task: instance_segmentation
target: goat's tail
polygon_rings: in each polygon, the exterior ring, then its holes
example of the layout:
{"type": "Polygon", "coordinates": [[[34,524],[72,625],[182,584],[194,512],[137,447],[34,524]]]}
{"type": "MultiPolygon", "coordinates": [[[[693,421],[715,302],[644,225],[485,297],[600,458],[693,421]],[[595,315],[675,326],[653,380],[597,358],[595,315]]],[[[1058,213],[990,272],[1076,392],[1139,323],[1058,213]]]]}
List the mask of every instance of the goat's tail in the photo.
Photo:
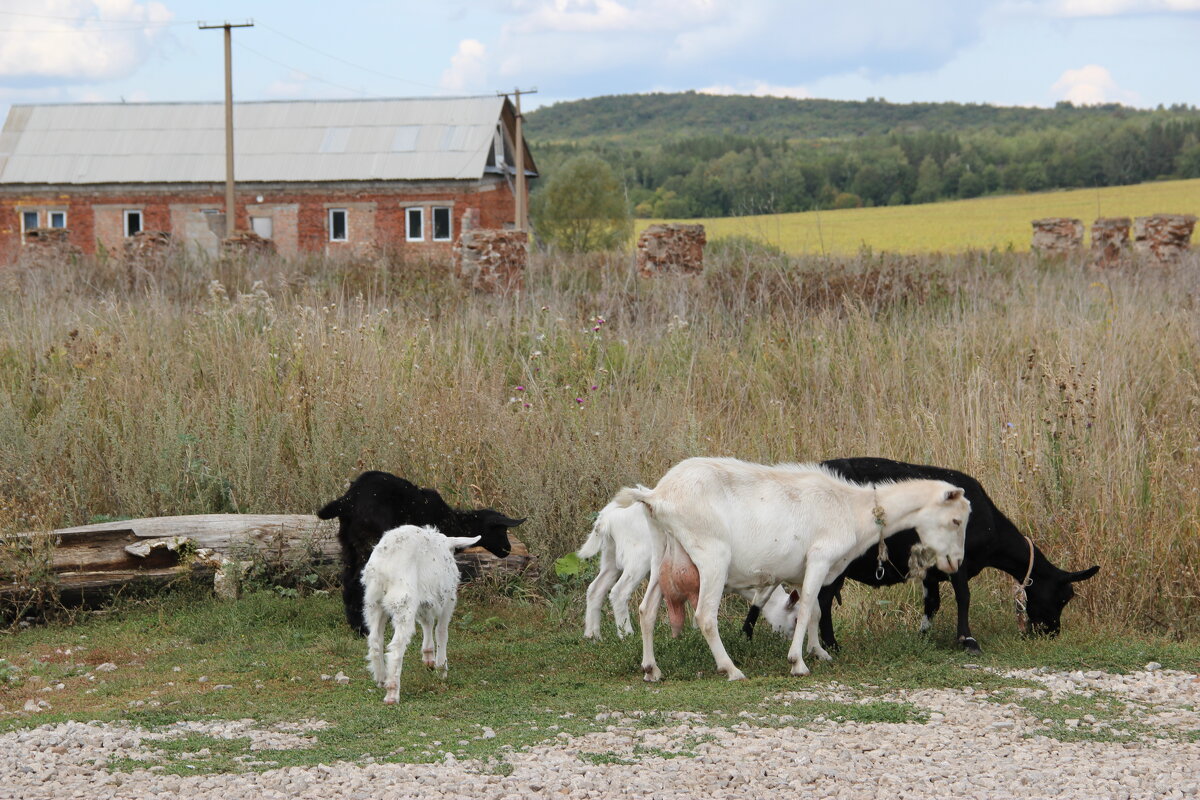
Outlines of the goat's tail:
{"type": "Polygon", "coordinates": [[[576,554],[581,559],[590,559],[599,553],[609,538],[610,534],[610,524],[606,514],[602,511],[597,518],[587,538],[576,554]]]}
{"type": "Polygon", "coordinates": [[[617,492],[613,499],[613,503],[622,508],[628,508],[638,502],[644,503],[651,515],[653,515],[655,510],[653,503],[653,490],[639,484],[635,487],[626,487],[617,492]]]}
{"type": "Polygon", "coordinates": [[[341,516],[342,508],[342,503],[345,497],[343,496],[323,506],[317,513],[318,518],[326,520],[341,516]]]}

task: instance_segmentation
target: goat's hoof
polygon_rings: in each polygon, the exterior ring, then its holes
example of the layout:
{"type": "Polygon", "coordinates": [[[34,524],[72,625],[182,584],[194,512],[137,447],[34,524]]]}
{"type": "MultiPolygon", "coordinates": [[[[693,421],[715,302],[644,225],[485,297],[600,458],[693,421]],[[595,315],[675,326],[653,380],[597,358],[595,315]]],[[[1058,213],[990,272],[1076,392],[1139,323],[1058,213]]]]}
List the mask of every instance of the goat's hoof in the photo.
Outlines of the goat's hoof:
{"type": "Polygon", "coordinates": [[[661,679],[661,670],[655,665],[648,666],[643,666],[644,678],[645,682],[659,682],[661,679]]]}
{"type": "Polygon", "coordinates": [[[748,679],[741,670],[735,668],[726,672],[728,682],[729,681],[744,681],[748,679]]]}
{"type": "Polygon", "coordinates": [[[977,641],[972,637],[960,637],[959,642],[960,646],[967,652],[976,654],[983,653],[977,641]]]}
{"type": "Polygon", "coordinates": [[[790,674],[798,677],[811,675],[811,671],[804,664],[797,664],[792,667],[790,674]]]}
{"type": "Polygon", "coordinates": [[[583,638],[586,640],[597,642],[601,641],[602,637],[599,633],[591,632],[585,632],[583,638]]]}

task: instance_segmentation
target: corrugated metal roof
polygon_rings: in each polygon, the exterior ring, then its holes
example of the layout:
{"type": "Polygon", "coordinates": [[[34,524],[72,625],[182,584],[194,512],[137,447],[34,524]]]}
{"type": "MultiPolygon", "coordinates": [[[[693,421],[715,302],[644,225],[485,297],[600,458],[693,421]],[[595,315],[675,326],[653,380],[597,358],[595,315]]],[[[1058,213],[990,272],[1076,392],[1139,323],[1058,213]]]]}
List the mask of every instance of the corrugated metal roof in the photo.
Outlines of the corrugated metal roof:
{"type": "MultiPolygon", "coordinates": [[[[284,181],[475,179],[481,177],[505,101],[501,97],[235,103],[235,176],[239,182],[284,181]]],[[[0,184],[57,184],[219,182],[225,179],[223,103],[13,105],[0,137],[0,184]]]]}

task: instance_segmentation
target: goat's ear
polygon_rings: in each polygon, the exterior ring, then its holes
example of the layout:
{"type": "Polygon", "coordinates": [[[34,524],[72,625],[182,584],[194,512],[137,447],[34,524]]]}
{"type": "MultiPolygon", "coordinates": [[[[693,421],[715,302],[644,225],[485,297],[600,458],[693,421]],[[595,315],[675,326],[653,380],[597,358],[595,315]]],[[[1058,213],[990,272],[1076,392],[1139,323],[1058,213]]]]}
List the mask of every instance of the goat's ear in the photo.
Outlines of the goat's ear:
{"type": "Polygon", "coordinates": [[[1095,565],[1087,569],[1072,573],[1068,573],[1065,579],[1069,582],[1078,582],[1086,580],[1094,576],[1099,570],[1099,565],[1095,565]]]}
{"type": "Polygon", "coordinates": [[[446,537],[448,543],[452,551],[466,548],[475,545],[481,538],[481,536],[473,537],[446,537]]]}
{"type": "Polygon", "coordinates": [[[785,606],[785,609],[790,611],[795,607],[800,597],[798,590],[792,590],[785,606]]]}
{"type": "Polygon", "coordinates": [[[964,496],[964,490],[960,488],[954,488],[946,491],[944,498],[944,502],[952,502],[964,496]]]}
{"type": "Polygon", "coordinates": [[[527,518],[515,519],[493,510],[488,509],[489,513],[486,515],[488,524],[501,525],[508,527],[515,527],[521,525],[527,518]]]}

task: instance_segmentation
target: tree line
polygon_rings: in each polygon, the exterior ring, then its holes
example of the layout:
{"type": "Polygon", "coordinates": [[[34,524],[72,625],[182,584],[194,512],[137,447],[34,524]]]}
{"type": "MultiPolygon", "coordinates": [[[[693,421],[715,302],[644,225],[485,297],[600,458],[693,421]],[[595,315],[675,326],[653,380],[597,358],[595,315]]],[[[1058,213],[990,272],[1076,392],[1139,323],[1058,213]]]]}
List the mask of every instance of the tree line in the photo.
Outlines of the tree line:
{"type": "MultiPolygon", "coordinates": [[[[1159,179],[1200,177],[1200,111],[1187,106],[1142,112],[1118,106],[1082,109],[1064,103],[1055,109],[1018,109],[1036,113],[1014,117],[1004,126],[966,126],[956,130],[900,130],[857,136],[811,139],[727,133],[693,135],[653,145],[633,133],[578,142],[538,142],[531,124],[532,146],[545,188],[568,161],[584,154],[597,156],[611,168],[632,212],[639,217],[682,218],[778,213],[819,209],[908,204],[1051,189],[1123,185],[1159,179]]],[[[893,116],[897,106],[876,104],[893,116]]],[[[974,107],[968,107],[974,121],[981,113],[974,107]]]]}

